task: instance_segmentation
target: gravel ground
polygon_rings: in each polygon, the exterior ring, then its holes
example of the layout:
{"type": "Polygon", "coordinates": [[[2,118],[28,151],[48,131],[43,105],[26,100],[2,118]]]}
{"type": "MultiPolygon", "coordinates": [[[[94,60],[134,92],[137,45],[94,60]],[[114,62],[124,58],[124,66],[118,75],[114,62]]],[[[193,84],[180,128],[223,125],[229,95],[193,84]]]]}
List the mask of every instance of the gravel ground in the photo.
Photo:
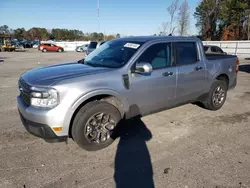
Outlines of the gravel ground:
{"type": "Polygon", "coordinates": [[[17,83],[20,74],[32,68],[45,65],[78,60],[83,54],[74,52],[54,53],[41,53],[35,50],[24,52],[0,52],[0,59],[0,73],[0,188],[59,188],[76,187],[83,188],[87,187],[92,188],[114,187],[121,188],[145,188],[149,187],[170,188],[245,188],[250,187],[250,79],[250,60],[241,60],[241,70],[238,75],[238,86],[233,90],[228,92],[228,98],[222,109],[216,112],[208,111],[197,106],[190,104],[144,117],[140,119],[128,121],[122,135],[109,147],[101,151],[89,152],[81,149],[71,140],[67,143],[60,143],[50,144],[29,134],[22,125],[17,112],[16,103],[16,98],[18,94],[17,83]]]}

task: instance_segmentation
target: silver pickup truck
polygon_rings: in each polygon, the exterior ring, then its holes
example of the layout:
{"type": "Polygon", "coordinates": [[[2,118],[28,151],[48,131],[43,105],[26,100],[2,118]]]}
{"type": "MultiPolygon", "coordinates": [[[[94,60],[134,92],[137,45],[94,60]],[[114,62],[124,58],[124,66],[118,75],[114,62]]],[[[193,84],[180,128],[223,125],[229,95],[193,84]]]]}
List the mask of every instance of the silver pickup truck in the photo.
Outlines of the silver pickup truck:
{"type": "Polygon", "coordinates": [[[117,125],[121,120],[154,113],[188,103],[200,102],[209,110],[219,110],[225,102],[228,90],[236,87],[239,62],[237,56],[227,55],[205,55],[202,42],[198,38],[188,37],[155,37],[135,37],[115,39],[107,42],[91,53],[84,59],[71,63],[67,63],[37,68],[22,74],[18,83],[20,94],[17,99],[21,119],[28,132],[36,136],[41,137],[49,142],[62,141],[70,137],[81,147],[87,150],[98,150],[106,147],[112,143],[117,125]]]}

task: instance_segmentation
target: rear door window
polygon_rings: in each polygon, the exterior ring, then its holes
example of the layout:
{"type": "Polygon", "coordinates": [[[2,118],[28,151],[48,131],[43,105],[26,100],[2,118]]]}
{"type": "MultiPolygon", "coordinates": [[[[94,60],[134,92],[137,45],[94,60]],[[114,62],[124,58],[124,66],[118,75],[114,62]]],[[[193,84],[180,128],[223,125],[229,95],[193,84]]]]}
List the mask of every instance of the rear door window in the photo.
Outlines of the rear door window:
{"type": "Polygon", "coordinates": [[[220,53],[223,53],[222,49],[218,47],[216,47],[216,51],[220,53]]]}
{"type": "Polygon", "coordinates": [[[196,63],[198,60],[197,46],[195,42],[177,42],[176,45],[176,52],[177,60],[177,65],[181,66],[182,65],[187,65],[196,63]]]}
{"type": "Polygon", "coordinates": [[[216,53],[217,52],[217,48],[215,47],[211,47],[211,52],[215,52],[216,53]]]}
{"type": "Polygon", "coordinates": [[[209,48],[208,46],[204,46],[204,51],[207,52],[209,48]]]}

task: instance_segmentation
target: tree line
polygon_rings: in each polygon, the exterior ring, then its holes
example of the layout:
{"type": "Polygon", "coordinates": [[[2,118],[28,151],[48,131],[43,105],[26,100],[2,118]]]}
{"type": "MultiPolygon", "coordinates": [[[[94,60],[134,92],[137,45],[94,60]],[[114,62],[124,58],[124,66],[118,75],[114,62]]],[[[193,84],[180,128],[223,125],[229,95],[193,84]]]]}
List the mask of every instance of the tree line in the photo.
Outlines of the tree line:
{"type": "Polygon", "coordinates": [[[194,15],[197,21],[196,25],[199,29],[199,33],[204,40],[245,40],[250,39],[250,0],[202,0],[200,4],[196,8],[194,15]]]}
{"type": "MultiPolygon", "coordinates": [[[[204,40],[250,40],[250,0],[201,0],[197,6],[193,15],[196,20],[196,26],[199,32],[198,37],[204,40]]],[[[177,34],[182,36],[185,35],[189,35],[188,28],[192,27],[189,22],[190,18],[190,14],[189,7],[187,0],[182,0],[182,2],[179,0],[172,0],[171,4],[167,8],[167,10],[169,21],[163,22],[160,27],[160,31],[158,35],[162,35],[177,34]]]]}
{"type": "Polygon", "coordinates": [[[7,25],[2,25],[4,26],[0,26],[0,34],[4,34],[10,36],[14,39],[22,40],[26,39],[27,40],[61,40],[78,41],[99,40],[97,41],[104,40],[111,40],[115,38],[120,38],[120,34],[119,33],[115,35],[106,35],[103,33],[99,33],[95,32],[91,33],[83,33],[81,30],[67,29],[54,28],[50,30],[45,28],[35,27],[32,28],[28,30],[26,30],[23,28],[10,29],[7,25]]]}

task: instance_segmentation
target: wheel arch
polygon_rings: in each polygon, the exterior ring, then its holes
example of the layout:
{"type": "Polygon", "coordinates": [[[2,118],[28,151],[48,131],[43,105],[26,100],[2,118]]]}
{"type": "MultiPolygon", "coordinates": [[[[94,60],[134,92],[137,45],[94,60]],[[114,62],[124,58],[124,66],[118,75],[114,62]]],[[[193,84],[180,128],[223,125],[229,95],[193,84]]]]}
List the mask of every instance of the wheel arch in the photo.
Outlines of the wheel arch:
{"type": "Polygon", "coordinates": [[[94,101],[99,100],[105,101],[112,104],[113,105],[118,109],[120,113],[122,118],[123,118],[125,114],[128,110],[128,104],[124,98],[123,100],[119,94],[113,91],[99,92],[95,91],[95,92],[90,93],[79,98],[72,106],[73,114],[70,119],[69,128],[68,133],[69,137],[72,137],[71,132],[72,126],[76,115],[82,107],[90,102],[94,101]]]}
{"type": "Polygon", "coordinates": [[[217,75],[215,79],[218,80],[222,80],[226,82],[228,88],[229,86],[229,76],[227,74],[223,73],[218,75],[217,75]]]}

